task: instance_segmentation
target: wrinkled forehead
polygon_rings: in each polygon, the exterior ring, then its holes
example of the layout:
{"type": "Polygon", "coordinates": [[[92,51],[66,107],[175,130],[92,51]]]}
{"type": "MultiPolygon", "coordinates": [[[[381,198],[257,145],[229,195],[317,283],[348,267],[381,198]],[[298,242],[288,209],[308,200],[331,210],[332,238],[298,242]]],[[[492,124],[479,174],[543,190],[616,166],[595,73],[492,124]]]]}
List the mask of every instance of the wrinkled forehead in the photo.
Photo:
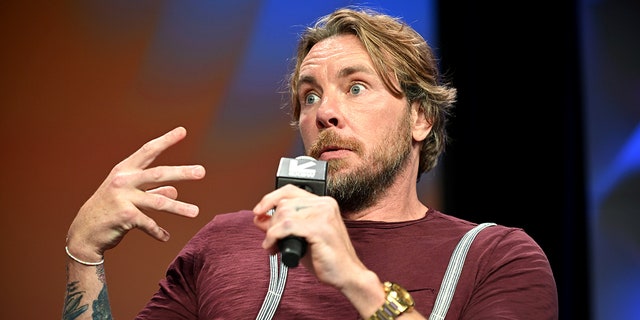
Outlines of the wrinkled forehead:
{"type": "Polygon", "coordinates": [[[342,36],[336,36],[322,40],[312,47],[300,64],[298,78],[304,78],[306,73],[319,69],[330,69],[341,70],[351,68],[355,68],[359,71],[368,71],[373,70],[373,65],[370,57],[364,46],[357,37],[350,35],[344,35],[342,36]]]}

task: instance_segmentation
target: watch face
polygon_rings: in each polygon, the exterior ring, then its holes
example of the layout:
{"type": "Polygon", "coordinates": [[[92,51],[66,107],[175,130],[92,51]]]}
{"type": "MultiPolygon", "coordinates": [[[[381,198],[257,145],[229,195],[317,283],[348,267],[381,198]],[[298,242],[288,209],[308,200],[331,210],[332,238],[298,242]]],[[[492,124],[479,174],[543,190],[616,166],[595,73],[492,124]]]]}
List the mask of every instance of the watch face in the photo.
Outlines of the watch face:
{"type": "Polygon", "coordinates": [[[409,292],[400,286],[394,283],[385,283],[385,290],[388,294],[388,298],[392,298],[404,307],[406,308],[414,306],[414,301],[409,292]]]}
{"type": "Polygon", "coordinates": [[[405,289],[398,285],[387,281],[384,284],[384,290],[386,294],[386,301],[374,315],[369,319],[384,320],[395,319],[400,315],[414,306],[414,301],[410,294],[405,289]]]}

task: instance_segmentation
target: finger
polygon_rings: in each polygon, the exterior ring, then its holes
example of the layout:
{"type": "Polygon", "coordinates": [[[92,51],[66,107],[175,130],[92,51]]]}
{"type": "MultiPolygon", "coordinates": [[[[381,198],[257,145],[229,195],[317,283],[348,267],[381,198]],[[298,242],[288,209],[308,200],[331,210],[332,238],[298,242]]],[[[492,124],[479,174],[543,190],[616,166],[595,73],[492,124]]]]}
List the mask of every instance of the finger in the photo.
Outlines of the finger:
{"type": "Polygon", "coordinates": [[[177,127],[172,130],[159,137],[147,142],[139,149],[127,158],[123,163],[134,168],[145,168],[151,164],[161,153],[178,142],[185,138],[187,133],[185,127],[177,127]]]}
{"type": "Polygon", "coordinates": [[[196,217],[199,212],[199,207],[193,204],[188,203],[176,200],[157,194],[152,194],[144,192],[140,192],[142,193],[133,201],[137,207],[143,210],[152,210],[165,212],[187,217],[196,217]]]}
{"type": "Polygon", "coordinates": [[[170,238],[170,233],[163,228],[158,225],[157,222],[148,216],[141,214],[138,222],[137,227],[152,237],[160,241],[167,242],[170,238]]]}
{"type": "Polygon", "coordinates": [[[175,187],[171,186],[162,186],[154,189],[146,190],[147,193],[156,194],[164,196],[173,199],[177,199],[178,193],[177,189],[175,187]]]}
{"type": "Polygon", "coordinates": [[[275,214],[270,218],[265,218],[267,215],[258,215],[254,217],[254,223],[261,229],[266,232],[263,244],[263,248],[270,248],[274,246],[278,240],[290,236],[306,237],[309,233],[309,229],[317,225],[308,220],[314,213],[314,207],[313,203],[320,199],[317,197],[305,197],[307,198],[283,199],[279,202],[275,214]]]}
{"type": "Polygon", "coordinates": [[[139,173],[137,186],[146,189],[155,188],[167,182],[173,182],[187,180],[197,180],[201,179],[206,175],[206,171],[202,165],[185,165],[183,166],[160,166],[147,169],[139,173]]]}
{"type": "Polygon", "coordinates": [[[273,191],[263,196],[261,200],[255,205],[253,209],[254,213],[259,214],[266,214],[268,210],[277,207],[282,200],[297,197],[303,197],[316,196],[303,189],[290,184],[288,184],[273,191]]]}
{"type": "Polygon", "coordinates": [[[258,215],[254,216],[254,223],[260,230],[265,231],[267,230],[269,226],[269,222],[271,218],[269,215],[258,215]]]}
{"type": "Polygon", "coordinates": [[[306,238],[309,232],[310,224],[305,222],[305,218],[298,215],[294,206],[284,206],[283,209],[279,207],[276,214],[276,218],[268,222],[270,226],[267,228],[264,240],[263,239],[262,247],[266,249],[272,248],[277,245],[277,241],[288,236],[294,236],[306,238]]]}

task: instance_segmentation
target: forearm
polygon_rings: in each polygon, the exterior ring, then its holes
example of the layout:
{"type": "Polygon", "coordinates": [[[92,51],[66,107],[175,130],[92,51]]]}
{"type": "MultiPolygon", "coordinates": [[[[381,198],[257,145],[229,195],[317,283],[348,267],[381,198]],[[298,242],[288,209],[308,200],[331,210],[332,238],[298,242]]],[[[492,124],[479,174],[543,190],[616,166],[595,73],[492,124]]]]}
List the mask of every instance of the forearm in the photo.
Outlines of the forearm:
{"type": "Polygon", "coordinates": [[[103,264],[95,265],[84,265],[70,258],[69,257],[66,268],[67,274],[67,286],[62,317],[63,320],[98,319],[112,319],[103,264]]]}

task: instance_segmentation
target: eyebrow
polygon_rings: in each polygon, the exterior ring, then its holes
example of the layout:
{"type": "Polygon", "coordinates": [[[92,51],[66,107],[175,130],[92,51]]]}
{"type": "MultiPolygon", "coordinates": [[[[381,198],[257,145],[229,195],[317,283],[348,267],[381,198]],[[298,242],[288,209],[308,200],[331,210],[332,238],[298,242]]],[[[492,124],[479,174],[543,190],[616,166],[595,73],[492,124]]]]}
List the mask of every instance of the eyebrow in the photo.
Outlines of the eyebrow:
{"type": "Polygon", "coordinates": [[[308,84],[312,86],[316,86],[317,85],[317,81],[315,77],[306,75],[307,76],[304,76],[300,77],[297,85],[297,89],[298,89],[304,84],[308,84]]]}
{"type": "MultiPolygon", "coordinates": [[[[354,66],[350,66],[340,69],[337,74],[338,78],[344,78],[356,73],[375,74],[375,72],[370,68],[363,65],[356,65],[354,66]]],[[[304,75],[299,78],[297,87],[299,88],[303,84],[308,84],[313,86],[317,85],[317,80],[315,77],[308,75],[304,75]]]]}
{"type": "Polygon", "coordinates": [[[360,73],[373,74],[375,73],[369,68],[363,65],[357,65],[353,66],[345,67],[338,72],[338,77],[342,78],[356,73],[360,73]]]}

